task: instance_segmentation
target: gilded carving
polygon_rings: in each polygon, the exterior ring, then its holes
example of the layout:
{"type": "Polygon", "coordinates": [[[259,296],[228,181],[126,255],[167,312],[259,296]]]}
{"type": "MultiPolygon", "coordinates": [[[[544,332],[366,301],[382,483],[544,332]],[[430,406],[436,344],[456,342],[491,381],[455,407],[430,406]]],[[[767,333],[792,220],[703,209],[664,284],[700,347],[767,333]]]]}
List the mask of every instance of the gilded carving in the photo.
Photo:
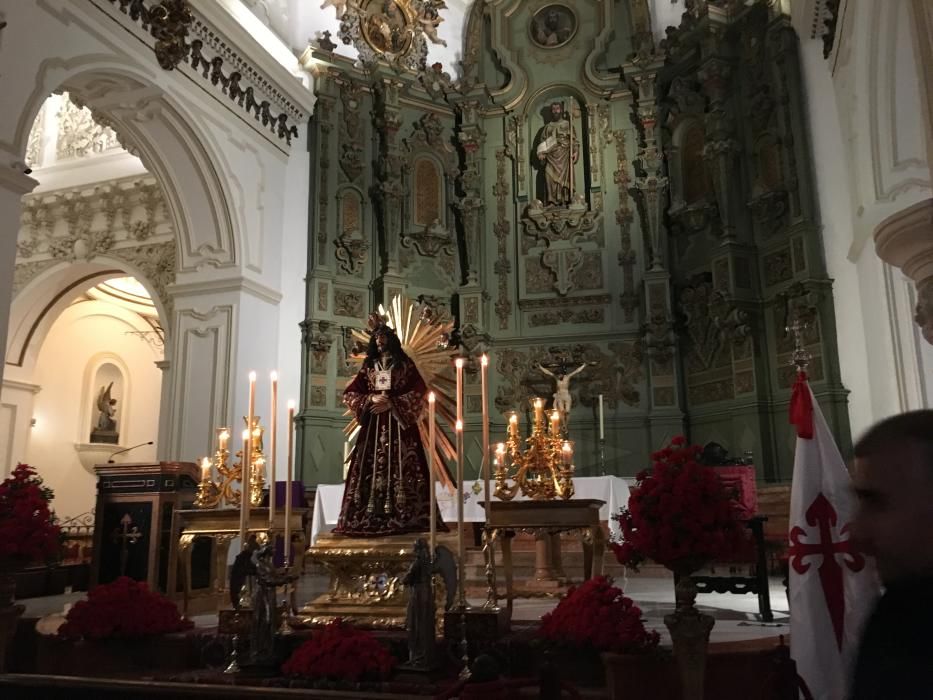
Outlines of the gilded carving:
{"type": "Polygon", "coordinates": [[[348,290],[334,289],[334,314],[340,316],[355,317],[362,318],[364,312],[363,303],[363,298],[362,293],[348,290]]]}
{"type": "Polygon", "coordinates": [[[765,275],[765,281],[766,285],[770,286],[791,280],[793,276],[791,265],[791,259],[790,250],[787,246],[764,256],[763,261],[763,267],[765,275]]]}
{"type": "Polygon", "coordinates": [[[317,292],[318,300],[317,307],[319,311],[324,312],[328,311],[328,284],[325,282],[319,282],[317,286],[317,292]]]}
{"type": "Polygon", "coordinates": [[[530,314],[529,323],[531,327],[549,326],[568,323],[575,324],[584,324],[603,323],[605,319],[604,309],[600,307],[575,310],[566,308],[554,311],[549,311],[530,314]]]}
{"type": "Polygon", "coordinates": [[[496,220],[494,226],[494,232],[497,243],[497,258],[493,268],[497,278],[498,297],[494,306],[500,330],[507,329],[512,307],[509,291],[509,278],[512,268],[507,246],[509,234],[511,230],[511,223],[508,218],[508,200],[510,193],[509,181],[506,172],[507,158],[505,149],[496,149],[496,181],[493,188],[493,193],[496,199],[496,220]]]}

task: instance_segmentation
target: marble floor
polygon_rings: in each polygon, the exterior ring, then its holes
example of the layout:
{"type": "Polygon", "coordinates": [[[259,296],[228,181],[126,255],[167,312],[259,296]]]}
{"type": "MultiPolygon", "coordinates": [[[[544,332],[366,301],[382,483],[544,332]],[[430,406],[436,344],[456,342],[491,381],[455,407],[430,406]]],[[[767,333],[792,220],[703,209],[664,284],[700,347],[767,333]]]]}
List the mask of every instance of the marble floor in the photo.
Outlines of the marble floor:
{"type": "MultiPolygon", "coordinates": [[[[762,622],[758,613],[757,597],[750,594],[743,595],[710,593],[698,595],[697,604],[700,609],[715,616],[716,622],[710,641],[716,643],[744,642],[789,635],[788,603],[783,586],[779,578],[772,578],[770,588],[774,622],[762,622]]],[[[615,581],[641,608],[648,626],[661,632],[662,643],[669,643],[669,637],[662,616],[673,611],[674,592],[671,577],[646,576],[642,574],[615,581]]],[[[62,612],[65,606],[82,599],[85,593],[74,592],[55,596],[20,600],[26,607],[26,615],[36,617],[62,612]]],[[[537,620],[558,603],[554,598],[517,599],[514,606],[513,619],[525,621],[537,620]]],[[[300,606],[326,590],[328,582],[324,575],[308,574],[301,579],[296,598],[300,606]]],[[[194,616],[195,625],[205,628],[215,626],[217,621],[216,614],[194,616]]],[[[480,605],[484,600],[478,597],[470,601],[480,605]]]]}

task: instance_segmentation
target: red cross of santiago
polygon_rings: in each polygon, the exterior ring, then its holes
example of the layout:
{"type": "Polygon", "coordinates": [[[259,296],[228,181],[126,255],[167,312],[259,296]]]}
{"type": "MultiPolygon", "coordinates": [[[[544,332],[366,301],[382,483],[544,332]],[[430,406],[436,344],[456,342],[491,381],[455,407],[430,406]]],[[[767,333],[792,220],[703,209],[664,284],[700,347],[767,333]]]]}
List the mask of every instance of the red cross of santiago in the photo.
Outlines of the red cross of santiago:
{"type": "MultiPolygon", "coordinates": [[[[864,566],[864,557],[851,549],[849,539],[833,540],[833,528],[837,525],[838,515],[830,502],[820,492],[806,511],[805,516],[808,525],[818,528],[818,539],[813,542],[802,542],[801,537],[809,535],[801,526],[794,526],[790,532],[789,563],[797,574],[805,574],[810,568],[811,564],[803,560],[814,555],[822,555],[822,561],[819,567],[819,577],[838,646],[841,650],[844,628],[845,600],[843,578],[844,571],[837,560],[837,554],[841,554],[846,567],[853,572],[859,572],[864,566]]],[[[847,522],[839,531],[840,536],[846,535],[850,526],[847,522]]]]}

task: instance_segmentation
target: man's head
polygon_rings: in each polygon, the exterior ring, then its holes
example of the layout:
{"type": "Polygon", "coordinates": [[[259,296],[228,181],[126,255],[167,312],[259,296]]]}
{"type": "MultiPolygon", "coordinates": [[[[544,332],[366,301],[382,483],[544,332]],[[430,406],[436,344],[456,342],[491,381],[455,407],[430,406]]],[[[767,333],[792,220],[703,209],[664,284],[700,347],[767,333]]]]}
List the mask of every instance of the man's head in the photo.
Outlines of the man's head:
{"type": "Polygon", "coordinates": [[[374,359],[383,354],[387,353],[397,360],[401,358],[402,354],[401,344],[397,335],[393,329],[384,324],[378,326],[373,330],[367,353],[368,358],[374,359]]]}
{"type": "Polygon", "coordinates": [[[918,576],[933,576],[933,410],[921,410],[898,415],[880,422],[867,431],[855,445],[853,483],[860,505],[853,526],[853,541],[866,553],[875,557],[882,580],[887,584],[918,576]]]}
{"type": "Polygon", "coordinates": [[[553,102],[550,107],[552,116],[553,119],[557,120],[561,118],[563,111],[563,104],[559,102],[553,102]]]}

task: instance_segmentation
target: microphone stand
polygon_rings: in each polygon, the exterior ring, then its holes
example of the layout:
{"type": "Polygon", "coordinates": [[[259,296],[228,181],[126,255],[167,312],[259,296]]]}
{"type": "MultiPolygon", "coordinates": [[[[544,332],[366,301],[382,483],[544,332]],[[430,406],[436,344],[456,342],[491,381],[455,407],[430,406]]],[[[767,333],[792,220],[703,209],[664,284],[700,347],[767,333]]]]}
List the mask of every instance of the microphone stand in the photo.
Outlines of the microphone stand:
{"type": "Polygon", "coordinates": [[[108,459],[107,464],[114,464],[115,462],[113,458],[117,455],[128,452],[143,446],[153,445],[155,441],[149,441],[147,442],[141,443],[115,452],[110,455],[110,459],[108,459]]]}

